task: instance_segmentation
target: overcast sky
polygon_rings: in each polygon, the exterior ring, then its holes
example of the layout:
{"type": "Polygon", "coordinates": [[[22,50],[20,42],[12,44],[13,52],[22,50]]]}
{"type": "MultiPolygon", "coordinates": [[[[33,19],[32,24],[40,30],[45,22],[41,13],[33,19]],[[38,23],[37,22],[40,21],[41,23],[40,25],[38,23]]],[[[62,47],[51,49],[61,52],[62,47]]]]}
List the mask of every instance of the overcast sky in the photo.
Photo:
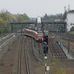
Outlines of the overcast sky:
{"type": "Polygon", "coordinates": [[[74,9],[74,0],[0,0],[0,10],[4,9],[10,11],[12,13],[24,13],[24,12],[30,16],[31,17],[36,17],[44,15],[46,13],[50,15],[52,14],[61,13],[62,12],[63,14],[64,10],[64,6],[66,6],[68,9],[68,5],[70,5],[70,8],[73,9],[74,9]]]}

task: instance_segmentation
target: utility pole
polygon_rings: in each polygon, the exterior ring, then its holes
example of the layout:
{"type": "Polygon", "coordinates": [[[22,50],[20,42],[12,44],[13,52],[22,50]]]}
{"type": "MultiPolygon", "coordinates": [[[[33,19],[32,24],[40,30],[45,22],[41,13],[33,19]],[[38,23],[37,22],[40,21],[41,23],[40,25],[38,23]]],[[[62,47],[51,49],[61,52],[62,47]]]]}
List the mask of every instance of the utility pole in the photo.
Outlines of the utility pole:
{"type": "Polygon", "coordinates": [[[70,51],[70,41],[68,37],[68,54],[70,51]]]}
{"type": "Polygon", "coordinates": [[[11,24],[11,33],[13,33],[13,24],[11,24]]]}

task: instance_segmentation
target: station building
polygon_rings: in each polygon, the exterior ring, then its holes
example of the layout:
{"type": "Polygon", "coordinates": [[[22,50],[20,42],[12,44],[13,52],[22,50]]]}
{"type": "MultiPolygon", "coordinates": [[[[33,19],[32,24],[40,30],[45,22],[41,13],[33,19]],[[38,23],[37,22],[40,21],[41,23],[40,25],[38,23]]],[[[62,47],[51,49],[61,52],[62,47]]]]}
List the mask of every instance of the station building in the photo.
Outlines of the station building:
{"type": "Polygon", "coordinates": [[[74,10],[69,10],[66,14],[66,19],[65,20],[67,24],[67,31],[70,31],[71,28],[74,27],[74,10]]]}

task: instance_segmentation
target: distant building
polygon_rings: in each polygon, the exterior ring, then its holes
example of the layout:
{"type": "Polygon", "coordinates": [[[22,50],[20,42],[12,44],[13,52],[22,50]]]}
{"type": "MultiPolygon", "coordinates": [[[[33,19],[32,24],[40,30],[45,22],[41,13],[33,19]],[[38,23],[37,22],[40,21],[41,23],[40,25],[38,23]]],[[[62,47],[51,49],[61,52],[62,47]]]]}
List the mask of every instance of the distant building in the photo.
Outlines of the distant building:
{"type": "Polygon", "coordinates": [[[65,21],[67,22],[67,31],[71,31],[70,30],[74,25],[74,10],[69,10],[67,13],[65,21]]]}
{"type": "MultiPolygon", "coordinates": [[[[45,24],[44,27],[46,29],[49,31],[56,32],[65,32],[66,28],[66,25],[64,24],[45,24]]],[[[51,23],[56,22],[64,22],[64,15],[63,14],[51,15],[49,16],[45,14],[45,15],[42,19],[42,21],[49,22],[53,22],[51,23]]]]}

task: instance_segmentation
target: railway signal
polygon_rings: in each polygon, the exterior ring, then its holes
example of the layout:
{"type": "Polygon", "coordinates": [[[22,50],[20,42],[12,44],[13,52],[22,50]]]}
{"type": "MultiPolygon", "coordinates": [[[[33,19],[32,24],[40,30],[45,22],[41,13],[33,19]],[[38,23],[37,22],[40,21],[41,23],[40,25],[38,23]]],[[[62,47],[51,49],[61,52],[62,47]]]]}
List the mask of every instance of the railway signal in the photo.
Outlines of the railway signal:
{"type": "Polygon", "coordinates": [[[45,36],[44,34],[43,41],[46,42],[48,45],[48,36],[45,36]]]}
{"type": "Polygon", "coordinates": [[[46,42],[43,42],[43,52],[45,55],[45,57],[48,53],[48,46],[46,42]]]}

